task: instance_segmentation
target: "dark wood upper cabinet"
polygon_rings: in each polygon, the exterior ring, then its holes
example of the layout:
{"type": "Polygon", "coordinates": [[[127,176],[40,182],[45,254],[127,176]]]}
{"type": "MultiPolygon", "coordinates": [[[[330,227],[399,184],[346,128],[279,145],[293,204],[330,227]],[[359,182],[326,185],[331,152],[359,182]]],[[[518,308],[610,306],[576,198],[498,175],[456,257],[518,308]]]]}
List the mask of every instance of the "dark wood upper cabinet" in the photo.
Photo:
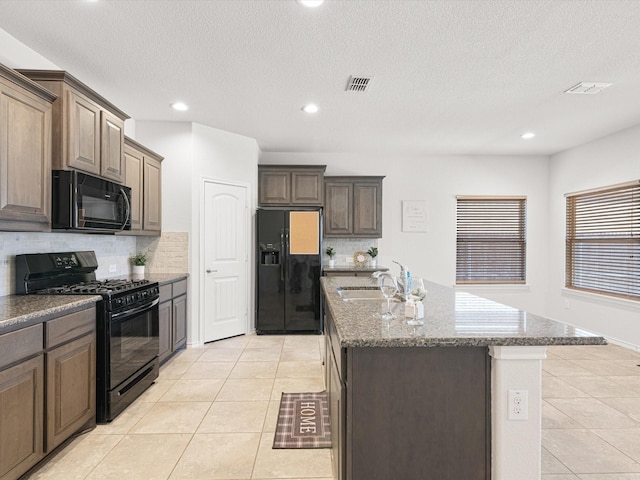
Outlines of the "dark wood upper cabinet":
{"type": "Polygon", "coordinates": [[[126,165],[125,185],[129,186],[132,190],[131,207],[131,230],[122,233],[129,235],[159,235],[161,230],[162,211],[161,204],[161,164],[163,157],[130,138],[125,136],[124,145],[124,154],[126,165]]]}
{"type": "Polygon", "coordinates": [[[58,98],[53,104],[52,169],[76,169],[120,183],[125,181],[124,138],[124,121],[130,117],[107,100],[65,71],[35,70],[22,70],[18,72],[43,86],[55,94],[58,98]]]}
{"type": "Polygon", "coordinates": [[[0,230],[29,231],[50,231],[52,106],[57,96],[12,70],[0,65],[0,125],[0,212],[0,230]]]}
{"type": "Polygon", "coordinates": [[[384,177],[380,176],[341,176],[339,177],[325,177],[325,199],[324,234],[328,237],[343,237],[348,238],[355,237],[378,238],[382,237],[382,181],[384,177]]]}
{"type": "Polygon", "coordinates": [[[302,166],[298,165],[258,165],[259,205],[264,206],[322,206],[324,190],[323,185],[325,166],[319,165],[302,166]]]}

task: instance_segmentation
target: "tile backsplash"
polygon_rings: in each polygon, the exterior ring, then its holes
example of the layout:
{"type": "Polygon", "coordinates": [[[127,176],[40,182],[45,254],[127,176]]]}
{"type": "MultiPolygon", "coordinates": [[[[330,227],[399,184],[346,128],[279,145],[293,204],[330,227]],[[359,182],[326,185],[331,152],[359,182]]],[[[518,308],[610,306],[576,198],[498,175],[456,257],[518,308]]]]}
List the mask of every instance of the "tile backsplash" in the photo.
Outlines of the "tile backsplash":
{"type": "Polygon", "coordinates": [[[189,248],[189,240],[187,232],[163,232],[161,237],[138,237],[137,247],[138,251],[147,252],[148,254],[147,271],[154,273],[183,273],[188,272],[189,248]]]}
{"type": "Polygon", "coordinates": [[[64,233],[52,233],[0,232],[0,296],[11,295],[15,290],[14,256],[18,254],[78,251],[91,250],[95,251],[99,266],[96,272],[96,278],[103,279],[130,274],[131,269],[129,258],[138,251],[148,251],[150,259],[147,266],[150,272],[188,272],[188,234],[183,232],[163,232],[162,237],[145,237],[64,233]]]}
{"type": "Polygon", "coordinates": [[[323,257],[325,261],[328,260],[328,256],[324,253],[324,249],[329,246],[333,247],[336,252],[335,261],[336,259],[336,265],[347,265],[346,259],[347,255],[351,258],[356,251],[360,251],[367,252],[371,246],[377,247],[377,239],[344,238],[323,238],[323,257]]]}

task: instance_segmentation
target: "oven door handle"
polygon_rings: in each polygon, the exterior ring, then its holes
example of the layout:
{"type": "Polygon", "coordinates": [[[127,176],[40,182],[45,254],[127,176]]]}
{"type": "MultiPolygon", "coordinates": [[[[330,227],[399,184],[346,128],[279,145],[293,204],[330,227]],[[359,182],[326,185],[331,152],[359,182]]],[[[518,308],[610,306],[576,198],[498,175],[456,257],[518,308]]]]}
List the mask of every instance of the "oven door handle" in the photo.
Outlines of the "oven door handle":
{"type": "Polygon", "coordinates": [[[133,309],[117,313],[111,315],[111,319],[116,319],[121,317],[134,315],[141,312],[149,309],[155,306],[159,303],[159,298],[153,299],[153,301],[137,307],[133,309]]]}

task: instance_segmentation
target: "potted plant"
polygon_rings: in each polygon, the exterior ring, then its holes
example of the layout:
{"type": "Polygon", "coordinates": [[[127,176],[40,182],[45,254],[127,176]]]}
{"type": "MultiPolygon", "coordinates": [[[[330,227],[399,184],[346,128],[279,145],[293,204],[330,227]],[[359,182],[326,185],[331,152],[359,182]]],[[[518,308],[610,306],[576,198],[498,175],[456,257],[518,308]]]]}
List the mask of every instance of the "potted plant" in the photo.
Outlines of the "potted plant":
{"type": "Polygon", "coordinates": [[[370,262],[370,266],[375,268],[377,265],[378,248],[374,246],[372,246],[367,252],[367,253],[371,258],[370,262]]]}
{"type": "Polygon", "coordinates": [[[144,275],[145,271],[145,267],[147,260],[147,252],[139,252],[129,258],[132,264],[133,270],[133,275],[144,275]]]}
{"type": "Polygon", "coordinates": [[[335,261],[333,257],[336,255],[335,249],[333,247],[329,246],[325,249],[326,254],[329,256],[329,267],[332,268],[335,266],[335,261]]]}

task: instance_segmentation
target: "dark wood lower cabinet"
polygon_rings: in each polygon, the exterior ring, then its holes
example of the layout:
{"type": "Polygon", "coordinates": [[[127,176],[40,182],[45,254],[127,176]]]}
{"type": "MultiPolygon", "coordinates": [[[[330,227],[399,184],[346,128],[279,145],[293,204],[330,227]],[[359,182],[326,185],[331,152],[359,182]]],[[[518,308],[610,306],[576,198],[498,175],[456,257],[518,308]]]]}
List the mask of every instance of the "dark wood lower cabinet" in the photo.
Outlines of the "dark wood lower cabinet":
{"type": "Polygon", "coordinates": [[[43,354],[0,372],[0,478],[10,480],[17,479],[44,457],[43,444],[44,370],[44,356],[43,354]]]}
{"type": "Polygon", "coordinates": [[[187,295],[185,294],[173,299],[173,349],[174,351],[185,346],[186,345],[187,329],[187,295]]]}
{"type": "Polygon", "coordinates": [[[164,284],[160,286],[159,323],[159,340],[160,344],[159,359],[162,364],[165,361],[176,351],[186,346],[187,334],[187,279],[182,279],[171,283],[164,284]]]}
{"type": "Polygon", "coordinates": [[[54,349],[47,353],[47,420],[46,425],[47,451],[51,451],[63,442],[87,423],[95,420],[96,384],[95,343],[95,335],[91,334],[54,349]]]}
{"type": "Polygon", "coordinates": [[[95,334],[96,308],[91,307],[4,334],[0,334],[0,480],[16,480],[77,432],[95,426],[96,378],[96,338],[95,334]]]}

